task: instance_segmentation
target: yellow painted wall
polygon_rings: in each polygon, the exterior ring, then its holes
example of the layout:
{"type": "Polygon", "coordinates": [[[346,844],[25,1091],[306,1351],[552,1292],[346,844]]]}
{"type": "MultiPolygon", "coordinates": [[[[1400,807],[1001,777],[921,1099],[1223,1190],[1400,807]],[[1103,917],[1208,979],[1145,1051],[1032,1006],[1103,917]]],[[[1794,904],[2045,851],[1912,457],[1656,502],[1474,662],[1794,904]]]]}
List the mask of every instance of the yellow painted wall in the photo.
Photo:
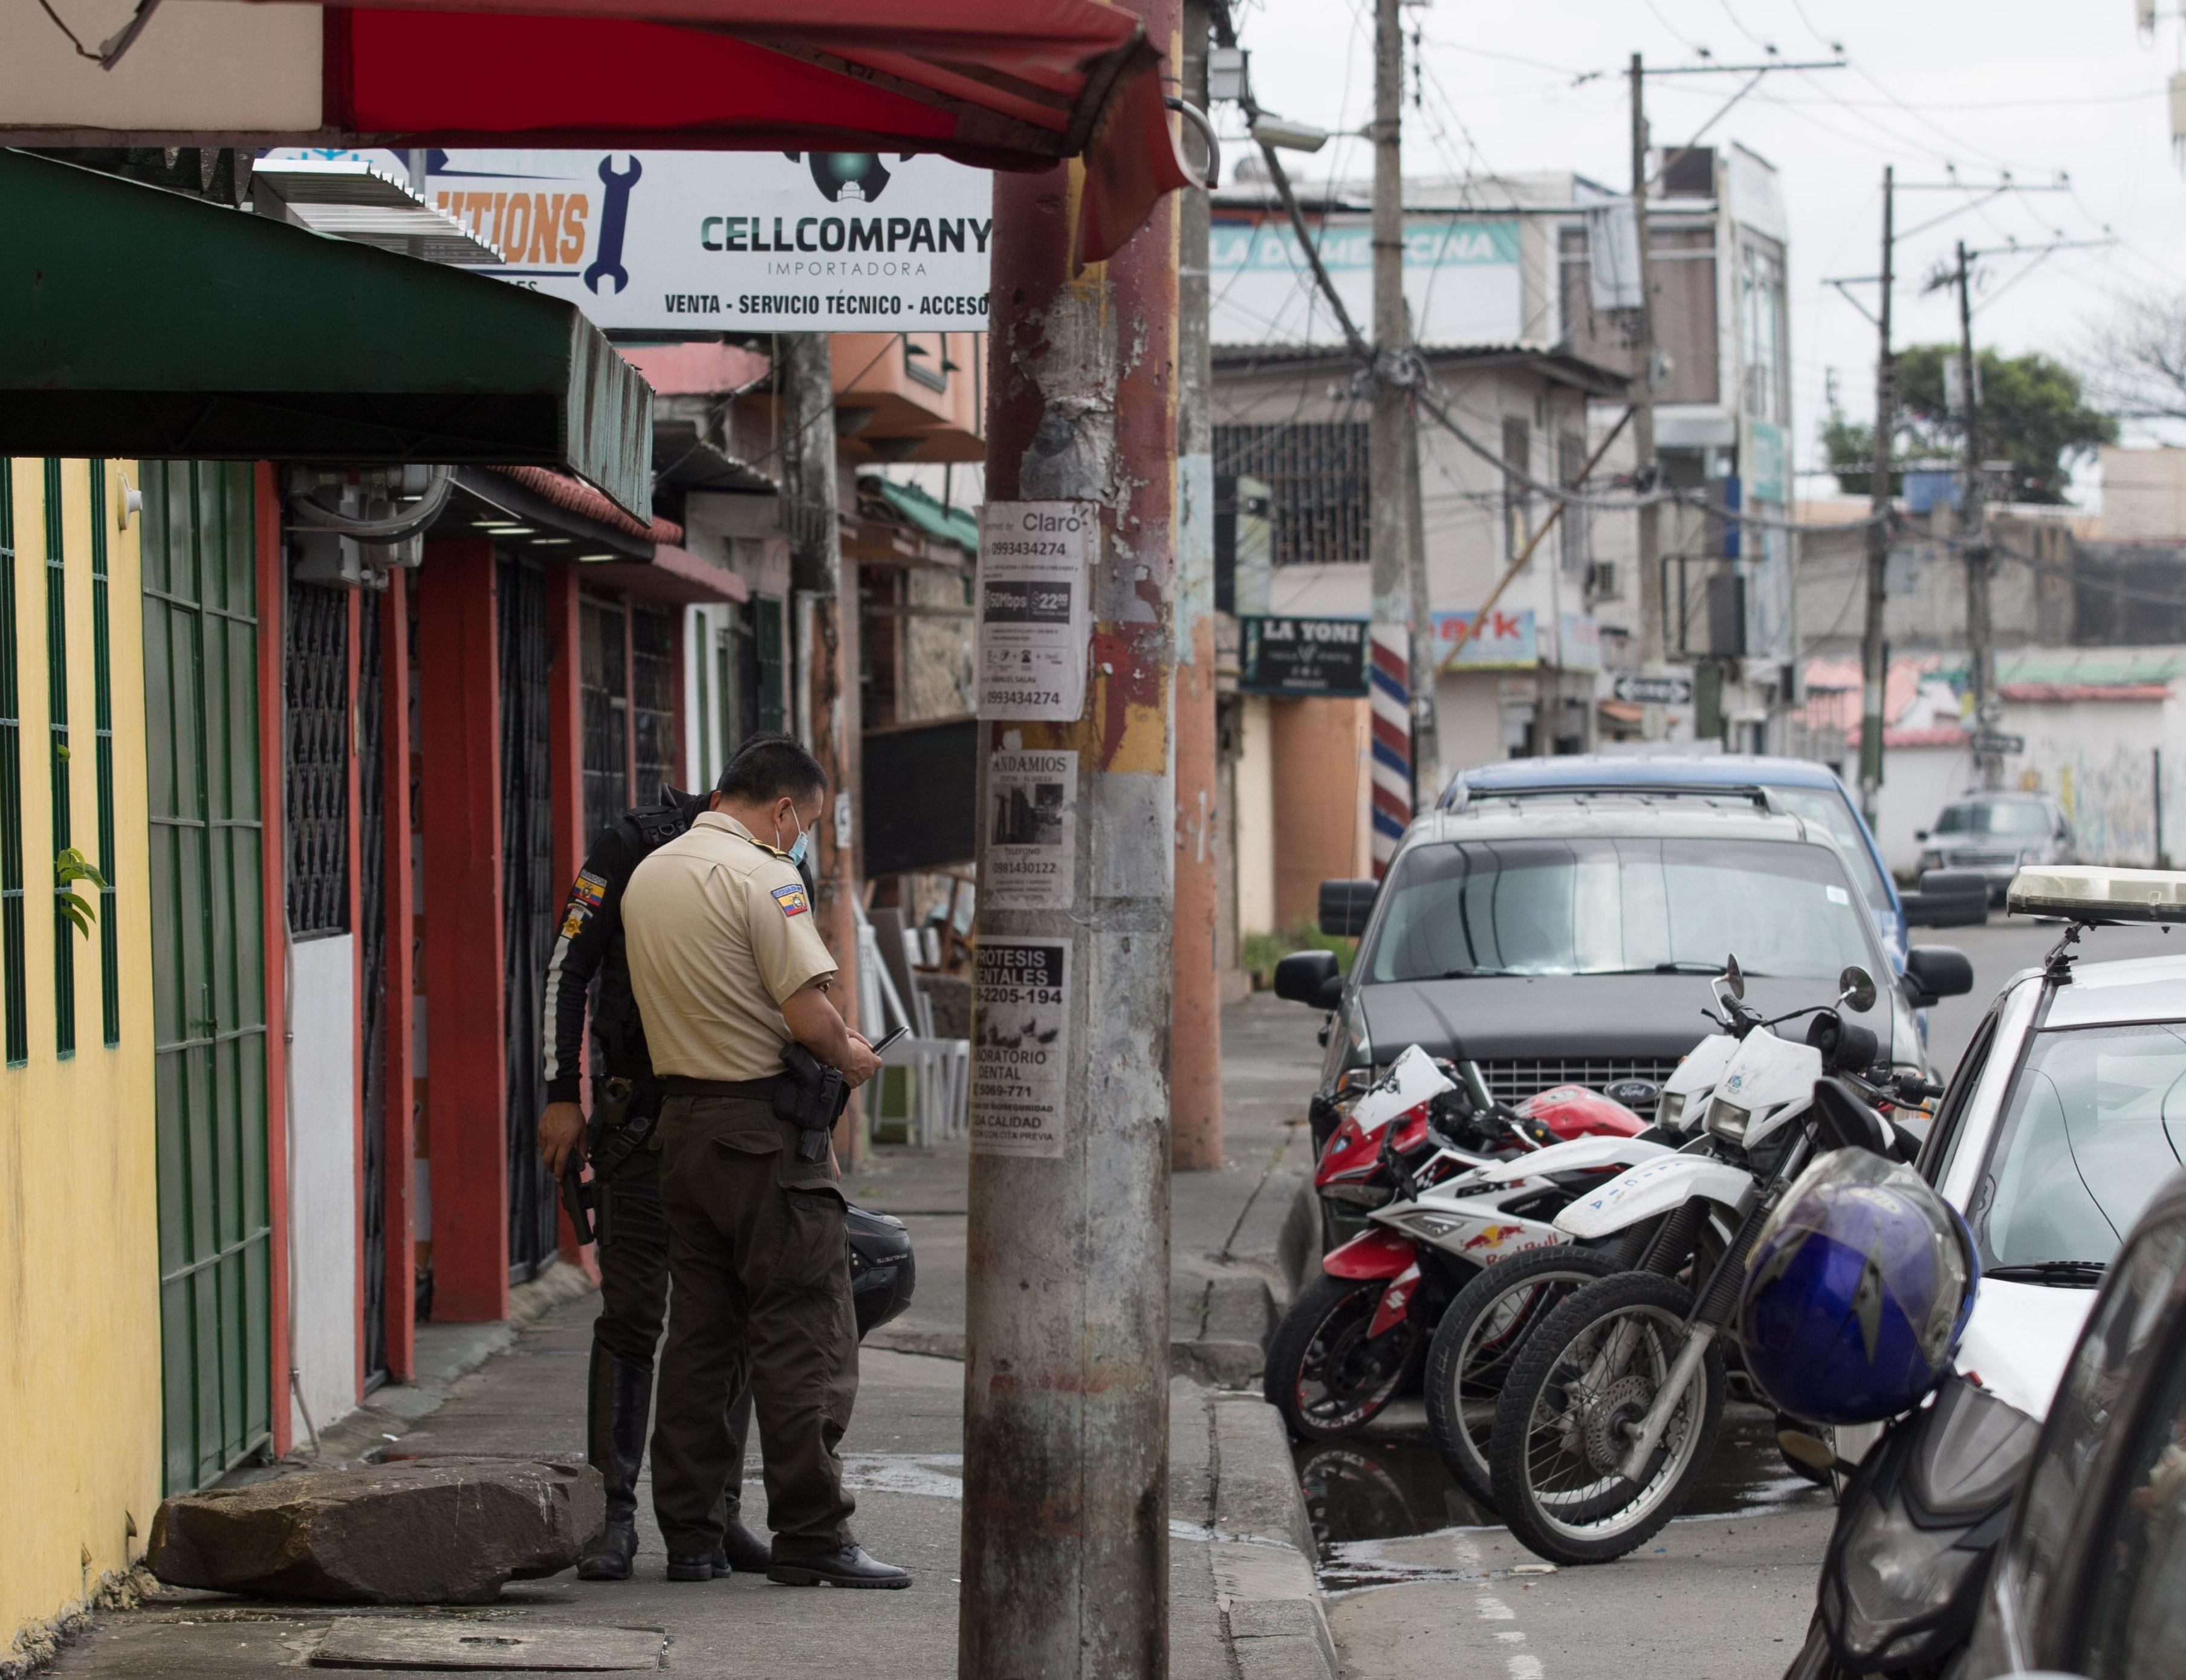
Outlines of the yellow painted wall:
{"type": "Polygon", "coordinates": [[[76,934],[76,1053],[57,1057],[47,616],[47,565],[42,462],[0,462],[12,477],[25,921],[29,1053],[26,1065],[0,1069],[0,1487],[7,1491],[0,1532],[0,1662],[21,1631],[63,1615],[142,1554],[143,1539],[124,1540],[130,1516],[145,1536],[160,1496],[160,1375],[143,677],[137,518],[123,531],[115,520],[125,484],[138,480],[134,463],[109,462],[104,507],[91,507],[89,463],[62,462],[72,841],[98,861],[91,518],[104,520],[108,546],[120,981],[120,1044],[104,1044],[99,937],[76,934]]]}

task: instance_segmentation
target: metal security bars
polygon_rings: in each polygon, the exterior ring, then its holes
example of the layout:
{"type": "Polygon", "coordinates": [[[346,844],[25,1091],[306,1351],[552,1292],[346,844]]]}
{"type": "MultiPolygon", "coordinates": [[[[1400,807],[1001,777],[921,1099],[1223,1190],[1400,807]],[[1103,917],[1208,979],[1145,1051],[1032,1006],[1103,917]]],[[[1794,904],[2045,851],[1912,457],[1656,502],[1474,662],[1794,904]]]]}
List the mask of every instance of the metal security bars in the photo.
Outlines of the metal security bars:
{"type": "Polygon", "coordinates": [[[109,547],[105,524],[106,479],[104,461],[93,459],[89,464],[94,677],[94,715],[98,866],[104,883],[100,889],[98,920],[101,950],[103,1044],[109,1048],[118,1045],[121,1039],[118,927],[115,916],[115,818],[109,585],[109,547]]]}
{"type": "Polygon", "coordinates": [[[629,742],[625,615],[621,608],[586,597],[580,603],[580,692],[583,815],[586,847],[629,807],[629,742]]]}
{"type": "Polygon", "coordinates": [[[666,787],[680,780],[676,763],[675,690],[681,676],[675,616],[669,611],[634,604],[631,614],[632,724],[635,742],[635,804],[640,807],[660,803],[666,787]]]}
{"type": "Polygon", "coordinates": [[[28,1058],[25,948],[26,939],[20,776],[20,741],[12,462],[0,456],[0,984],[4,984],[4,1033],[6,1063],[21,1066],[28,1058]]]}
{"type": "MultiPolygon", "coordinates": [[[[50,780],[52,841],[56,854],[70,847],[70,778],[64,555],[60,461],[48,457],[43,461],[43,503],[46,553],[47,659],[48,677],[50,780]]],[[[72,1057],[76,1046],[73,924],[60,900],[72,888],[58,883],[53,887],[54,961],[57,1056],[72,1057]]]]}
{"type": "MultiPolygon", "coordinates": [[[[556,1256],[556,1188],[535,1148],[535,1127],[541,1100],[543,985],[555,938],[561,899],[553,875],[553,815],[546,585],[543,568],[535,561],[502,558],[497,580],[502,779],[502,904],[507,1023],[505,1133],[508,1169],[508,1252],[511,1283],[527,1282],[556,1256]]],[[[619,802],[606,821],[619,819],[619,802]]]]}
{"type": "Polygon", "coordinates": [[[1367,426],[1364,422],[1299,422],[1280,424],[1216,426],[1214,434],[1214,471],[1218,478],[1247,475],[1268,484],[1272,564],[1366,563],[1370,558],[1367,426]]]}
{"type": "Polygon", "coordinates": [[[291,581],[288,586],[284,657],[286,888],[290,936],[300,939],[344,933],[350,927],[348,761],[350,731],[348,669],[348,591],[291,581]]]}
{"type": "Polygon", "coordinates": [[[362,1234],[363,1373],[367,1392],[378,1386],[387,1375],[385,1182],[388,1168],[385,1128],[386,1105],[387,952],[384,870],[385,771],[384,755],[384,679],[381,601],[367,596],[359,618],[356,722],[359,824],[359,997],[363,1101],[360,1222],[362,1234]]]}

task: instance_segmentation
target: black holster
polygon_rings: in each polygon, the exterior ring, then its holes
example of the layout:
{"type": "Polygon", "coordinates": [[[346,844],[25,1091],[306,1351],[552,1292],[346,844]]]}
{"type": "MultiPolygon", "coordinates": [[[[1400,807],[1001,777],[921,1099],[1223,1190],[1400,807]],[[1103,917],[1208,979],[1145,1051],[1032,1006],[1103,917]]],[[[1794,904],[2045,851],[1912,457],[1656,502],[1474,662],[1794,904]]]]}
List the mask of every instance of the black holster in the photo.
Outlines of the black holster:
{"type": "Polygon", "coordinates": [[[664,1100],[664,1089],[658,1080],[617,1077],[605,1078],[596,1089],[591,1123],[591,1156],[595,1182],[605,1183],[632,1156],[647,1145],[659,1120],[664,1100]]]}
{"type": "Polygon", "coordinates": [[[789,1074],[776,1084],[773,1102],[776,1115],[798,1128],[797,1158],[810,1164],[825,1158],[833,1126],[847,1105],[849,1089],[840,1070],[823,1066],[803,1046],[793,1042],[784,1047],[783,1058],[789,1074]]]}

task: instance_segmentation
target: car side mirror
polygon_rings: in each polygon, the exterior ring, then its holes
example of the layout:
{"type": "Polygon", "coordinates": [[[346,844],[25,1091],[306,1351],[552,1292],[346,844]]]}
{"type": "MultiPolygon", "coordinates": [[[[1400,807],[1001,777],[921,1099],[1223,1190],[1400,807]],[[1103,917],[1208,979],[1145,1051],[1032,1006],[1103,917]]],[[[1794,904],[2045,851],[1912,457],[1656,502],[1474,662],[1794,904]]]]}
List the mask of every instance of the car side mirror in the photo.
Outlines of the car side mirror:
{"type": "Polygon", "coordinates": [[[1336,955],[1331,951],[1314,949],[1291,953],[1281,958],[1275,965],[1272,986],[1277,998],[1323,1008],[1332,1008],[1340,999],[1342,981],[1336,955]]]}
{"type": "Polygon", "coordinates": [[[1974,977],[1971,962],[1964,952],[1955,948],[1936,945],[1916,945],[1910,948],[1906,957],[1906,975],[1915,993],[1913,1001],[1915,1007],[1925,1007],[1945,998],[1964,995],[1973,990],[1974,977]]]}
{"type": "Polygon", "coordinates": [[[1374,880],[1340,879],[1322,881],[1319,888],[1319,927],[1324,934],[1340,937],[1357,937],[1364,932],[1381,885],[1374,880]]]}
{"type": "Polygon", "coordinates": [[[1916,841],[1924,843],[1931,837],[1931,831],[1926,829],[1919,829],[1914,831],[1914,837],[1916,841]]]}

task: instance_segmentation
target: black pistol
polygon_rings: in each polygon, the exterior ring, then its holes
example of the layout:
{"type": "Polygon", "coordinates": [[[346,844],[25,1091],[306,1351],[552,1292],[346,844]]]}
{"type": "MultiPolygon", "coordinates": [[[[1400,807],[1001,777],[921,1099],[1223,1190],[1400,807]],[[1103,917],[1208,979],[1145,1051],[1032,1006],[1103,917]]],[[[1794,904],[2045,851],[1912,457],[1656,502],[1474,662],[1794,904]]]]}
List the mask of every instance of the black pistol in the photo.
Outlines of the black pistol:
{"type": "Polygon", "coordinates": [[[572,1154],[560,1178],[561,1199],[580,1245],[593,1244],[597,1240],[594,1212],[597,1199],[597,1184],[581,1179],[582,1163],[572,1154]]]}
{"type": "Polygon", "coordinates": [[[798,1128],[797,1159],[808,1164],[825,1159],[832,1129],[847,1104],[849,1089],[839,1069],[826,1067],[801,1045],[793,1042],[785,1046],[782,1053],[789,1077],[777,1086],[774,1101],[776,1116],[798,1128]]]}

